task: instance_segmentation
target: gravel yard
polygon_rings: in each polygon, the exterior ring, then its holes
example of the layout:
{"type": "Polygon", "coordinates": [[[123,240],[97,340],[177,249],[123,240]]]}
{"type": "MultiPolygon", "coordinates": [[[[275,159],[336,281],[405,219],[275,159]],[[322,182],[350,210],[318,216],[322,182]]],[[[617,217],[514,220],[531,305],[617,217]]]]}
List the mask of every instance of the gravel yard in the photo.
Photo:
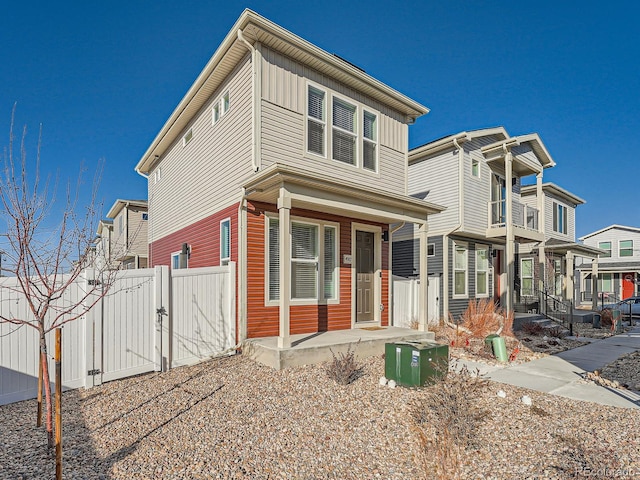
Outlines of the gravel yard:
{"type": "MultiPolygon", "coordinates": [[[[386,479],[429,478],[416,458],[420,449],[412,414],[415,408],[423,408],[426,390],[381,387],[378,382],[385,369],[381,356],[364,360],[362,375],[349,386],[340,386],[328,378],[323,365],[275,371],[239,356],[211,360],[199,365],[112,382],[93,389],[65,392],[63,406],[64,479],[144,479],[251,478],[278,479],[386,479]]],[[[579,478],[597,472],[622,478],[640,475],[640,419],[636,411],[574,401],[488,381],[472,400],[473,407],[486,413],[474,433],[476,446],[466,452],[462,478],[518,479],[523,478],[579,478]],[[532,398],[531,407],[520,400],[524,394],[532,398]],[[496,395],[499,389],[505,391],[505,399],[496,395]]],[[[55,458],[47,453],[45,432],[34,427],[36,401],[28,401],[0,407],[0,479],[53,478],[55,458]]]]}

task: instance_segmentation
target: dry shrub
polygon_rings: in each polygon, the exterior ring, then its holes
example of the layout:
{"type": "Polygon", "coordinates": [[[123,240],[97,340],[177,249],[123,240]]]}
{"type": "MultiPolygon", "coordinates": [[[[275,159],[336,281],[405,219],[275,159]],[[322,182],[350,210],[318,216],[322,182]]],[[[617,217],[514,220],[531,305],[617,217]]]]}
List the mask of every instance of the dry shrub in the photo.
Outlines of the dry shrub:
{"type": "Polygon", "coordinates": [[[502,325],[501,335],[506,336],[512,336],[513,314],[506,315],[505,311],[497,306],[491,299],[482,299],[477,301],[473,300],[469,301],[468,307],[461,316],[462,325],[466,328],[471,331],[474,337],[483,338],[490,334],[496,334],[502,325]]]}
{"type": "Polygon", "coordinates": [[[464,365],[458,372],[447,375],[444,379],[423,391],[423,395],[414,403],[412,410],[412,418],[419,442],[419,449],[416,458],[427,478],[432,476],[439,479],[456,479],[461,477],[463,460],[468,451],[479,446],[479,440],[476,435],[480,425],[489,414],[487,410],[481,408],[474,400],[481,397],[488,384],[487,380],[480,376],[478,371],[471,372],[464,365]]]}
{"type": "Polygon", "coordinates": [[[611,327],[613,324],[613,312],[610,308],[606,308],[602,310],[601,310],[600,314],[601,318],[601,325],[604,327],[611,327]]]}
{"type": "Polygon", "coordinates": [[[337,355],[330,349],[333,358],[326,368],[327,375],[339,384],[344,385],[348,385],[362,374],[362,368],[355,358],[355,353],[351,348],[350,344],[346,353],[339,352],[337,355]]]}
{"type": "Polygon", "coordinates": [[[603,445],[599,448],[591,447],[589,440],[572,436],[564,436],[560,434],[553,434],[554,438],[559,445],[560,456],[558,460],[563,460],[563,464],[553,466],[558,470],[562,472],[569,478],[592,478],[597,479],[626,478],[634,471],[625,468],[620,458],[620,451],[614,447],[603,445]]]}
{"type": "Polygon", "coordinates": [[[568,335],[566,331],[563,327],[559,326],[552,326],[554,327],[547,328],[547,335],[553,337],[561,339],[568,335]]]}
{"type": "Polygon", "coordinates": [[[521,330],[530,335],[532,335],[536,336],[541,335],[544,329],[541,324],[540,324],[536,322],[524,322],[521,326],[521,330]]]}

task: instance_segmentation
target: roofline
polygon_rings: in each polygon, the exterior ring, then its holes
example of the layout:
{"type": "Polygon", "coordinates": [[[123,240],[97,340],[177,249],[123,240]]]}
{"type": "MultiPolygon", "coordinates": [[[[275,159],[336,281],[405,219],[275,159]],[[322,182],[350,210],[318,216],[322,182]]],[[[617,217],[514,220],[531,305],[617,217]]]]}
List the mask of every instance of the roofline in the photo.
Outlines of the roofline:
{"type": "Polygon", "coordinates": [[[148,202],[145,200],[135,200],[117,199],[112,206],[108,212],[106,216],[107,219],[114,219],[118,214],[125,206],[148,207],[148,202]]]}
{"type": "Polygon", "coordinates": [[[509,136],[504,127],[500,126],[469,131],[465,131],[445,137],[433,141],[414,148],[410,150],[408,158],[410,163],[418,159],[445,149],[451,146],[455,147],[454,139],[459,143],[463,143],[474,139],[492,135],[502,135],[505,141],[509,136]]]}
{"type": "Polygon", "coordinates": [[[529,134],[516,136],[510,138],[505,141],[501,141],[482,147],[481,150],[484,154],[493,151],[506,148],[511,149],[515,147],[526,143],[530,143],[537,147],[540,151],[536,153],[534,148],[534,152],[538,158],[540,164],[543,168],[549,168],[556,165],[555,161],[551,157],[544,144],[537,133],[531,133],[529,134]]]}
{"type": "Polygon", "coordinates": [[[177,138],[181,131],[172,131],[175,124],[181,115],[194,100],[200,103],[196,111],[208,100],[209,96],[205,99],[197,98],[198,94],[220,64],[227,53],[237,40],[239,31],[243,30],[251,24],[259,29],[264,33],[281,38],[285,43],[304,51],[314,56],[323,62],[352,76],[377,90],[385,96],[390,97],[406,107],[404,113],[413,120],[429,112],[428,108],[413,100],[374,78],[348,62],[327,52],[249,9],[245,9],[198,76],[136,165],[135,170],[142,175],[146,174],[156,157],[162,155],[164,151],[155,152],[164,137],[177,138]]]}
{"type": "Polygon", "coordinates": [[[615,224],[609,226],[591,233],[590,233],[579,238],[581,240],[591,237],[604,232],[611,229],[617,228],[631,231],[636,232],[640,232],[640,228],[636,227],[634,227],[626,226],[615,224]]]}
{"type": "MultiPolygon", "coordinates": [[[[546,182],[542,184],[543,191],[547,190],[551,193],[561,197],[577,205],[583,204],[587,201],[573,194],[567,190],[551,182],[546,182]]],[[[536,193],[537,189],[536,185],[526,185],[521,187],[521,194],[536,193]]]]}

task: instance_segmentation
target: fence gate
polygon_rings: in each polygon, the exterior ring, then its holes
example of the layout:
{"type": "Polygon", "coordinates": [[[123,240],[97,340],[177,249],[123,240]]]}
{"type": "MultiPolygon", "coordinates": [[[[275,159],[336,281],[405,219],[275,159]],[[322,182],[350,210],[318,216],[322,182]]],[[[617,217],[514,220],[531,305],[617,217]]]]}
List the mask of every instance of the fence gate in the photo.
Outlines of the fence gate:
{"type": "MultiPolygon", "coordinates": [[[[393,276],[393,325],[406,328],[410,328],[413,322],[417,322],[419,310],[419,291],[420,279],[408,279],[403,277],[393,276]]],[[[429,324],[438,324],[440,317],[440,276],[429,276],[428,279],[427,318],[429,324]]]]}

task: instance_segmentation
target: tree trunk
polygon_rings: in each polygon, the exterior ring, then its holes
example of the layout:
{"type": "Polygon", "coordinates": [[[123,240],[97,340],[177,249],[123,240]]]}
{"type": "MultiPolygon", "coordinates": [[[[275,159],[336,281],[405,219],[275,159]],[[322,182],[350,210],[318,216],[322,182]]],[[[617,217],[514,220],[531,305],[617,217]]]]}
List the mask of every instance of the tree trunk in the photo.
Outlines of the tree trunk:
{"type": "Polygon", "coordinates": [[[48,444],[49,449],[54,447],[53,424],[53,399],[51,393],[51,387],[47,357],[47,346],[44,332],[40,332],[40,348],[43,376],[43,382],[45,390],[46,418],[46,425],[48,444]]]}

